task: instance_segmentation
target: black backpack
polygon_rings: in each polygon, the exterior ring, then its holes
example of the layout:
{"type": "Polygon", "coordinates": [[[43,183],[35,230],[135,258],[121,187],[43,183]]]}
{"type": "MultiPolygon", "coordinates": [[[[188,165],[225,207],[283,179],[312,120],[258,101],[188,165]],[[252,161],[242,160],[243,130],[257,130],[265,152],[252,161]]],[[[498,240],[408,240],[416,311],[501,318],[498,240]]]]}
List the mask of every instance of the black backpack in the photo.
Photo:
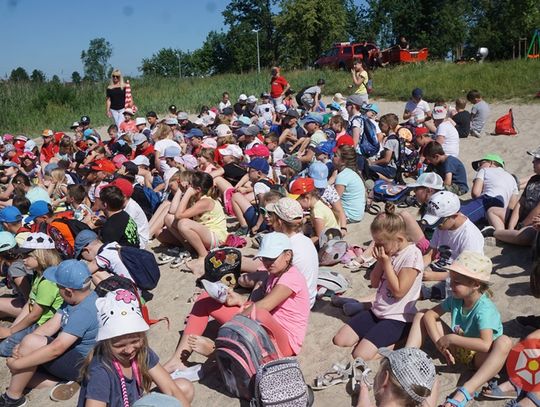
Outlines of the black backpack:
{"type": "Polygon", "coordinates": [[[160,270],[154,255],[149,251],[129,246],[123,246],[118,249],[120,258],[138,287],[144,290],[153,290],[157,285],[160,278],[160,270]]]}
{"type": "Polygon", "coordinates": [[[197,285],[200,285],[200,280],[204,279],[213,282],[220,282],[230,287],[234,287],[237,285],[241,272],[241,266],[242,254],[238,249],[230,247],[225,247],[212,250],[206,255],[204,262],[204,274],[201,278],[197,280],[197,285]]]}
{"type": "Polygon", "coordinates": [[[303,106],[302,100],[301,99],[305,92],[308,88],[312,87],[312,85],[307,85],[309,86],[304,87],[296,94],[295,99],[299,107],[303,106]]]}
{"type": "Polygon", "coordinates": [[[81,232],[85,230],[90,230],[90,228],[87,224],[76,219],[64,218],[55,218],[53,222],[51,223],[54,223],[58,222],[67,225],[73,237],[73,239],[75,239],[77,235],[81,232]]]}

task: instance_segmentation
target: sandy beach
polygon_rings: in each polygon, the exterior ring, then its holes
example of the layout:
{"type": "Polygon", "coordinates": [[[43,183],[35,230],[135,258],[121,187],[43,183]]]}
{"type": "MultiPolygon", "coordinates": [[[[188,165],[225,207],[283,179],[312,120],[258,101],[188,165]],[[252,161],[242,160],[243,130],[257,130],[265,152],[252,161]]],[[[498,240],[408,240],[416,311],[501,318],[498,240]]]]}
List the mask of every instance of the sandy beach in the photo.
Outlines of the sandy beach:
{"type": "MultiPolygon", "coordinates": [[[[499,153],[506,162],[506,169],[521,179],[532,174],[532,159],[525,151],[537,148],[540,143],[538,132],[540,128],[540,104],[497,103],[491,105],[491,116],[485,130],[494,131],[495,120],[513,108],[515,120],[519,133],[516,137],[483,135],[480,139],[474,138],[462,139],[460,143],[460,158],[465,164],[471,186],[474,171],[469,163],[480,158],[487,153],[499,153]]],[[[538,301],[529,294],[529,271],[531,267],[531,252],[529,248],[512,246],[499,243],[495,246],[486,246],[485,253],[492,259],[494,266],[492,281],[493,299],[501,314],[505,332],[516,342],[530,332],[521,328],[514,319],[517,315],[538,314],[538,301]]],[[[157,352],[163,362],[172,354],[178,339],[178,331],[182,329],[184,319],[192,307],[186,300],[193,295],[195,279],[193,275],[174,270],[164,265],[159,286],[153,291],[154,297],[149,306],[152,317],[169,317],[170,328],[163,322],[153,326],[148,334],[150,346],[157,352]]],[[[299,359],[307,382],[311,383],[316,374],[326,371],[334,362],[349,358],[349,350],[336,348],[330,340],[346,318],[326,300],[319,300],[311,313],[308,333],[299,359]]],[[[211,376],[196,384],[193,406],[239,406],[240,402],[216,390],[215,377],[211,376]]],[[[467,374],[464,369],[448,367],[442,364],[432,344],[424,348],[435,360],[442,387],[439,402],[443,400],[467,374]]],[[[349,406],[356,401],[356,397],[351,398],[348,386],[339,385],[315,393],[315,406],[349,406]]],[[[353,273],[337,265],[334,269],[340,271],[352,281],[352,288],[345,295],[353,297],[363,297],[372,291],[363,271],[353,273]]],[[[351,243],[364,246],[370,239],[369,226],[374,216],[367,214],[361,223],[350,226],[346,239],[351,243]]],[[[48,390],[31,390],[29,396],[29,406],[76,406],[77,398],[61,403],[49,401],[48,390]]],[[[382,114],[392,112],[402,115],[404,102],[378,102],[382,114]]],[[[0,363],[0,386],[5,389],[9,382],[9,372],[3,359],[0,363]]],[[[503,406],[504,402],[482,400],[469,403],[470,406],[503,406]]],[[[426,301],[418,303],[418,308],[430,308],[435,304],[426,301]]],[[[245,254],[254,254],[255,249],[244,249],[245,254]]],[[[372,362],[372,369],[376,370],[379,362],[372,362]]],[[[2,288],[0,293],[5,295],[6,289],[2,288]]],[[[159,246],[155,240],[153,247],[159,246]]],[[[461,199],[469,199],[467,195],[461,199]]]]}

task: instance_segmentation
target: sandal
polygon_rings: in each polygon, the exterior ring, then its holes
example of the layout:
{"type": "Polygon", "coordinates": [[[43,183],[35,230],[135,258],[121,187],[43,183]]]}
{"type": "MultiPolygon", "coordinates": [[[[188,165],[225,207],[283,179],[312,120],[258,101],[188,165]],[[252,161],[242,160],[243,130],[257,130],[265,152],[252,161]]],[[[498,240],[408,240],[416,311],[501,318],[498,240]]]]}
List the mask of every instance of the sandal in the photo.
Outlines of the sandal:
{"type": "Polygon", "coordinates": [[[351,364],[344,365],[341,363],[335,363],[330,370],[321,375],[317,376],[314,381],[314,385],[310,387],[314,390],[323,390],[329,387],[339,384],[348,382],[351,375],[351,364]]]}
{"type": "Polygon", "coordinates": [[[178,257],[174,258],[170,264],[170,268],[176,268],[180,267],[190,260],[192,260],[191,255],[188,251],[184,251],[184,252],[179,253],[178,257]]]}
{"type": "Polygon", "coordinates": [[[369,375],[372,371],[367,366],[366,362],[361,358],[356,358],[352,365],[352,383],[351,387],[354,392],[358,392],[360,385],[360,381],[366,384],[368,388],[373,388],[373,381],[369,379],[369,375]]]}
{"type": "Polygon", "coordinates": [[[461,393],[464,397],[464,400],[460,401],[458,401],[451,397],[447,397],[443,405],[449,403],[453,406],[458,407],[465,407],[469,401],[473,400],[473,398],[467,390],[463,387],[460,387],[456,389],[456,390],[453,394],[461,393]]]}
{"type": "Polygon", "coordinates": [[[488,386],[485,387],[482,391],[482,396],[489,399],[497,399],[501,400],[504,399],[508,399],[515,400],[519,395],[519,391],[516,387],[511,381],[509,382],[515,389],[511,391],[502,391],[496,379],[492,381],[488,382],[488,386]],[[487,390],[490,393],[486,393],[487,390]]]}
{"type": "MultiPolygon", "coordinates": [[[[533,393],[527,393],[519,400],[528,399],[537,407],[540,407],[540,399],[533,393]]],[[[505,407],[521,407],[520,403],[516,400],[511,400],[505,404],[505,407]]]]}
{"type": "Polygon", "coordinates": [[[375,203],[371,203],[370,205],[366,206],[366,210],[369,214],[374,215],[376,215],[380,213],[382,209],[379,205],[375,203]]]}

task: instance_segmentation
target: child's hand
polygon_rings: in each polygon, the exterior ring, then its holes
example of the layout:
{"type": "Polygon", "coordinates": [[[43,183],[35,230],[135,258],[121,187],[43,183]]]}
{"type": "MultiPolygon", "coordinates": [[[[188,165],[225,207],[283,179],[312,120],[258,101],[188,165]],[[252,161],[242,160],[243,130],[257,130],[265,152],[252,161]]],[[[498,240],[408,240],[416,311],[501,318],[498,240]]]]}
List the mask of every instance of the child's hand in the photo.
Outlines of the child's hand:
{"type": "Polygon", "coordinates": [[[373,250],[373,254],[374,258],[378,261],[384,262],[389,261],[389,257],[386,253],[384,247],[380,246],[375,246],[373,250]]]}
{"type": "Polygon", "coordinates": [[[443,335],[436,343],[437,348],[443,355],[446,359],[449,364],[451,365],[455,364],[455,359],[449,349],[450,347],[453,343],[453,334],[443,335]]]}
{"type": "Polygon", "coordinates": [[[6,338],[11,335],[11,330],[9,328],[5,327],[0,327],[0,339],[2,339],[6,338]]]}
{"type": "Polygon", "coordinates": [[[244,304],[245,300],[242,296],[237,293],[231,288],[229,288],[227,296],[225,303],[226,306],[230,307],[237,306],[241,306],[244,304]]]}

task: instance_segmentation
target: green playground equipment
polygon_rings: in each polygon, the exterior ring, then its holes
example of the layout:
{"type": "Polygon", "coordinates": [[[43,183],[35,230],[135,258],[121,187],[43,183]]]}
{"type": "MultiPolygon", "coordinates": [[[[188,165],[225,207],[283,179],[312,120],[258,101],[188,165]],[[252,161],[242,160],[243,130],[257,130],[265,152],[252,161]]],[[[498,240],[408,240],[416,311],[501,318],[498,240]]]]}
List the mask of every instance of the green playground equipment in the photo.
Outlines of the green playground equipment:
{"type": "Polygon", "coordinates": [[[539,59],[540,57],[540,29],[535,29],[533,36],[531,40],[527,54],[527,58],[532,59],[539,59]]]}

